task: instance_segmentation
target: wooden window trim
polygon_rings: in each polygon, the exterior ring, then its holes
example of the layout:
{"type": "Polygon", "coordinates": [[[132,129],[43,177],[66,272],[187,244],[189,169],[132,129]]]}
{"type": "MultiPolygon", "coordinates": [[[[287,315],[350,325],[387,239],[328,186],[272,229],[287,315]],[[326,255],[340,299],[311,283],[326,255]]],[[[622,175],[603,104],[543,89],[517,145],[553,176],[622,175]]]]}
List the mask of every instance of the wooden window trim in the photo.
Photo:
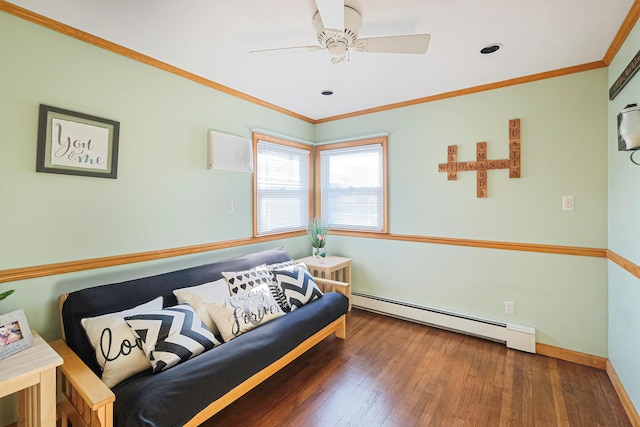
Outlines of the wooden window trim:
{"type": "Polygon", "coordinates": [[[255,164],[252,182],[252,209],[253,237],[267,236],[288,235],[292,231],[298,230],[289,230],[285,232],[263,233],[258,233],[258,195],[257,186],[258,168],[257,164],[258,154],[258,142],[263,141],[295,148],[305,150],[309,152],[308,196],[308,211],[311,219],[313,208],[313,156],[314,152],[312,146],[278,137],[253,131],[252,136],[252,142],[253,156],[255,164]]]}
{"type": "Polygon", "coordinates": [[[380,144],[382,148],[383,158],[383,174],[382,193],[383,201],[382,230],[377,231],[347,230],[339,230],[361,235],[365,237],[373,233],[378,234],[388,234],[388,136],[381,136],[363,139],[319,145],[315,146],[315,177],[314,181],[315,195],[315,211],[317,217],[322,217],[322,205],[321,201],[322,195],[322,175],[320,154],[322,151],[347,148],[358,147],[369,145],[380,144]]]}

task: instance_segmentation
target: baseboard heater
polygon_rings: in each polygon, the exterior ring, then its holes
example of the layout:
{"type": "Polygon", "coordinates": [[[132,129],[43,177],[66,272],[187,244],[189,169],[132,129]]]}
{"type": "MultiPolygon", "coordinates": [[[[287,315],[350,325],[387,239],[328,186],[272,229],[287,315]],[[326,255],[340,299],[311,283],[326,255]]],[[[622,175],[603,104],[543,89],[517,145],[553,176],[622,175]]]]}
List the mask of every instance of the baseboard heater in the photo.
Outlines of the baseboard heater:
{"type": "Polygon", "coordinates": [[[418,305],[357,292],[352,292],[352,306],[365,310],[423,324],[505,343],[507,347],[531,353],[536,353],[535,328],[521,325],[490,320],[418,305]]]}

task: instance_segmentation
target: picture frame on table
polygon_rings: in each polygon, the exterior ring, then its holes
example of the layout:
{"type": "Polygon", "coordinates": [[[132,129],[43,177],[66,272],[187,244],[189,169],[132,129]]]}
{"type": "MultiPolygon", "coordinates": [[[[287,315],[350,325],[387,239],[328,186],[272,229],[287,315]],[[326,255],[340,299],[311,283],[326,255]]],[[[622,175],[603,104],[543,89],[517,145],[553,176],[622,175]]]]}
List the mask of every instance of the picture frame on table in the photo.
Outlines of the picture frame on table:
{"type": "Polygon", "coordinates": [[[41,104],[39,110],[38,137],[37,145],[36,168],[37,172],[117,179],[118,152],[119,140],[119,122],[112,120],[41,104]]]}
{"type": "Polygon", "coordinates": [[[6,314],[0,315],[0,361],[30,347],[33,345],[33,337],[23,310],[21,309],[6,314]]]}

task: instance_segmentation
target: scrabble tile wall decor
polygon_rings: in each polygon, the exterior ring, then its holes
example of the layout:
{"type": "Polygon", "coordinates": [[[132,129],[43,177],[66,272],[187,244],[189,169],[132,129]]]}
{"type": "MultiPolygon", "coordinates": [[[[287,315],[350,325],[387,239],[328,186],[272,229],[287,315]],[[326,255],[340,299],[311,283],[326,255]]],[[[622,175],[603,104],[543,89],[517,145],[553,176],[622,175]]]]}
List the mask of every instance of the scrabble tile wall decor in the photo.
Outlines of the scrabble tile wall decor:
{"type": "Polygon", "coordinates": [[[509,178],[520,178],[521,174],[521,163],[520,154],[521,150],[520,127],[520,119],[513,119],[509,121],[509,159],[489,160],[487,154],[487,142],[478,142],[476,145],[476,161],[458,162],[457,153],[457,145],[448,146],[448,152],[447,163],[442,163],[438,165],[438,172],[447,172],[447,180],[457,180],[457,172],[476,171],[477,183],[477,198],[486,198],[488,194],[488,180],[487,171],[494,169],[508,169],[509,173],[509,178]]]}

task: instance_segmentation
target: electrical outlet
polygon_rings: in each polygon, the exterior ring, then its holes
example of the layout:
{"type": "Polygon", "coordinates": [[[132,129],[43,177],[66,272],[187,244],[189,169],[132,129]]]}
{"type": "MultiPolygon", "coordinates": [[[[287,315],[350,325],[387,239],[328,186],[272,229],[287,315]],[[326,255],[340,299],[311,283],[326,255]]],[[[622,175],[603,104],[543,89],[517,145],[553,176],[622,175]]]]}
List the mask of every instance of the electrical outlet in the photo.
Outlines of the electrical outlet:
{"type": "Polygon", "coordinates": [[[232,200],[227,200],[226,203],[226,212],[229,213],[233,213],[234,211],[234,201],[232,200]]]}
{"type": "Polygon", "coordinates": [[[565,211],[573,211],[575,206],[574,203],[574,198],[571,194],[566,196],[562,196],[562,210],[565,211]]]}
{"type": "Polygon", "coordinates": [[[505,301],[507,300],[504,301],[505,313],[507,315],[515,315],[515,306],[513,301],[505,301]]]}

